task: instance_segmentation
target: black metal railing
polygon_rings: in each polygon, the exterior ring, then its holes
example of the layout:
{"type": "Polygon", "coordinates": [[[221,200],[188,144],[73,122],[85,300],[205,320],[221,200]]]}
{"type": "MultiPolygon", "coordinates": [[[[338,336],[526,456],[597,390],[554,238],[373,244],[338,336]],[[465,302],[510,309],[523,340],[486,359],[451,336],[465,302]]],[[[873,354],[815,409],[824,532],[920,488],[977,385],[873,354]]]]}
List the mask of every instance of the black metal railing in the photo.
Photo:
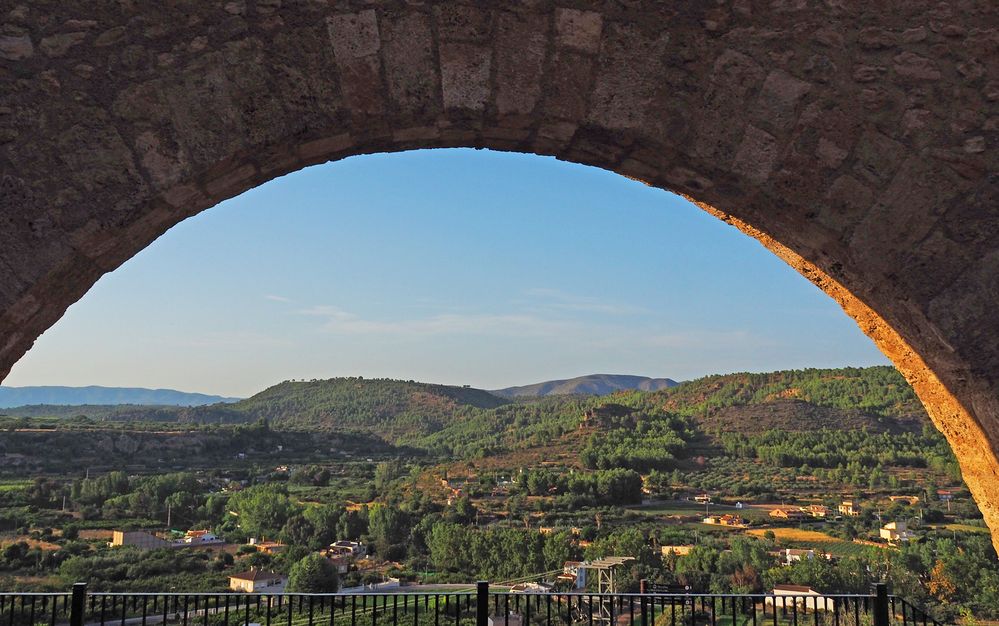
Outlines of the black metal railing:
{"type": "Polygon", "coordinates": [[[89,592],[85,584],[75,584],[71,593],[0,593],[0,626],[482,626],[943,626],[924,611],[904,599],[888,594],[886,585],[875,585],[870,594],[724,594],[654,593],[632,594],[491,592],[487,582],[479,582],[474,592],[442,592],[400,588],[390,593],[309,594],[295,593],[132,593],[89,592]]]}

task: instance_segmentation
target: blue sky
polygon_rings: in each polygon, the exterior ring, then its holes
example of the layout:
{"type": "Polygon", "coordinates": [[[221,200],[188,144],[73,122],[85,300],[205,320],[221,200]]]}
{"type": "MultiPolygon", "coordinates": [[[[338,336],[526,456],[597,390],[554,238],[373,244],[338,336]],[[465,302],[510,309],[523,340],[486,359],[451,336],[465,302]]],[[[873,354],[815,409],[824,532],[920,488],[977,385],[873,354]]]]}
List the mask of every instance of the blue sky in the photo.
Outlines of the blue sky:
{"type": "Polygon", "coordinates": [[[356,375],[400,378],[492,388],[592,373],[628,373],[686,379],[712,373],[887,363],[883,356],[833,301],[753,240],[674,195],[604,171],[537,156],[468,150],[438,150],[358,157],[303,170],[268,183],[183,222],[98,284],[39,340],[3,383],[7,385],[87,385],[164,387],[230,395],[248,395],[284,379],[356,375]]]}

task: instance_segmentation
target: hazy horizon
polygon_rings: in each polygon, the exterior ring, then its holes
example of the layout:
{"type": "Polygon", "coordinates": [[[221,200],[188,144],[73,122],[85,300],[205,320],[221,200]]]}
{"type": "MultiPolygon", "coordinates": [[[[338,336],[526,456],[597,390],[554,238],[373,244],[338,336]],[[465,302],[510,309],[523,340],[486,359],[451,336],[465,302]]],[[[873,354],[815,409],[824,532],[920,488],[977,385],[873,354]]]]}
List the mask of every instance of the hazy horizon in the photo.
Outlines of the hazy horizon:
{"type": "Polygon", "coordinates": [[[602,170],[529,155],[458,149],[370,155],[314,167],[277,179],[180,223],[123,266],[105,277],[34,345],[3,383],[7,386],[53,385],[164,388],[227,396],[248,396],[282,380],[356,376],[403,379],[495,389],[598,373],[628,374],[686,380],[709,374],[818,367],[864,366],[889,363],[835,302],[755,241],[675,195],[602,170]]]}

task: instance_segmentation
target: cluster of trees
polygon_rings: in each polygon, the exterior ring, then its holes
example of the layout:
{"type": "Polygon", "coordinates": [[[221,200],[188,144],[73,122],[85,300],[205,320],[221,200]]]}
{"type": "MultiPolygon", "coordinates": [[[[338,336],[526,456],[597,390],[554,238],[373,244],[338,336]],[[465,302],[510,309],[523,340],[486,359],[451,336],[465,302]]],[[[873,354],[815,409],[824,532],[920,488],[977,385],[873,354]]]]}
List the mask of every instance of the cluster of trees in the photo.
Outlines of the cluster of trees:
{"type": "Polygon", "coordinates": [[[478,529],[450,522],[443,521],[433,525],[426,539],[431,563],[440,570],[499,581],[513,579],[532,574],[560,569],[565,561],[578,558],[580,554],[570,534],[566,531],[543,535],[536,530],[512,528],[500,528],[478,529]]]}
{"type": "Polygon", "coordinates": [[[587,503],[592,506],[633,504],[641,502],[643,481],[641,475],[631,469],[619,469],[599,470],[592,472],[579,472],[565,473],[546,468],[526,469],[518,477],[517,483],[521,490],[528,495],[556,495],[569,494],[583,499],[573,501],[580,504],[587,503]]]}
{"type": "Polygon", "coordinates": [[[424,437],[412,440],[412,445],[429,450],[433,453],[468,458],[477,458],[504,453],[508,451],[547,445],[579,427],[580,416],[598,401],[592,399],[569,397],[547,397],[529,401],[519,401],[491,409],[472,412],[465,419],[451,423],[447,427],[424,437]]]}
{"type": "Polygon", "coordinates": [[[617,427],[591,435],[581,454],[582,463],[590,469],[629,468],[645,474],[653,470],[668,470],[675,466],[676,458],[685,456],[688,443],[696,436],[694,426],[686,419],[662,415],[656,416],[641,414],[629,427],[617,427]]]}
{"type": "Polygon", "coordinates": [[[724,407],[763,403],[775,398],[794,397],[820,406],[864,412],[887,417],[926,415],[913,391],[898,371],[889,366],[863,368],[813,369],[793,370],[754,374],[747,373],[709,376],[648,395],[658,395],[669,409],[684,415],[704,414],[724,407]]]}
{"type": "Polygon", "coordinates": [[[122,471],[113,471],[95,478],[74,480],[69,491],[70,503],[80,511],[85,519],[103,518],[108,519],[166,519],[167,511],[171,510],[179,522],[192,526],[210,526],[223,514],[226,497],[219,495],[208,495],[200,479],[192,473],[181,472],[131,478],[122,471]]]}
{"type": "Polygon", "coordinates": [[[233,562],[233,557],[225,553],[213,554],[207,551],[199,551],[168,549],[145,551],[130,549],[111,550],[96,554],[90,552],[88,546],[84,546],[80,553],[65,559],[59,566],[58,574],[64,585],[87,580],[92,588],[108,591],[162,591],[174,589],[189,591],[212,591],[226,586],[226,576],[222,571],[233,562]]]}
{"type": "Polygon", "coordinates": [[[755,458],[772,465],[786,467],[838,468],[854,464],[859,467],[869,468],[884,466],[925,468],[931,462],[937,467],[949,467],[956,462],[939,433],[926,428],[923,433],[904,432],[900,433],[873,433],[862,431],[824,430],[804,432],[793,432],[770,430],[757,434],[721,433],[719,438],[726,454],[744,458],[755,458]]]}
{"type": "Polygon", "coordinates": [[[367,508],[348,510],[341,504],[327,504],[305,507],[292,500],[288,494],[287,485],[268,483],[247,488],[234,494],[230,497],[223,513],[217,519],[221,519],[218,529],[231,541],[244,540],[250,537],[282,539],[292,544],[315,550],[324,548],[337,539],[357,540],[368,532],[369,512],[367,508]]]}

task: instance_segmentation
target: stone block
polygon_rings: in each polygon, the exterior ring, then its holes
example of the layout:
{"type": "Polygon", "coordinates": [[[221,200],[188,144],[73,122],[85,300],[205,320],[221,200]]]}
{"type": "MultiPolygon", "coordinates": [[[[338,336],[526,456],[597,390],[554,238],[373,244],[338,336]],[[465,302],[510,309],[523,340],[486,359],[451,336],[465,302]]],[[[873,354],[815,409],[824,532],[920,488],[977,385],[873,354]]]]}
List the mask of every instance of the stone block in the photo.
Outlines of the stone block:
{"type": "Polygon", "coordinates": [[[492,56],[490,49],[481,45],[455,42],[440,44],[441,84],[445,109],[464,109],[483,112],[490,97],[490,75],[492,56]]]}
{"type": "Polygon", "coordinates": [[[69,33],[62,33],[43,38],[40,42],[39,47],[43,53],[50,57],[60,57],[65,55],[72,47],[82,43],[87,35],[87,32],[71,32],[69,33]]]}
{"type": "Polygon", "coordinates": [[[600,13],[567,8],[557,8],[555,12],[555,20],[556,42],[559,46],[590,54],[594,54],[599,51],[604,19],[600,13]]]}
{"type": "Polygon", "coordinates": [[[668,36],[657,30],[644,29],[634,25],[613,23],[605,31],[600,64],[591,98],[589,120],[610,129],[629,129],[640,128],[648,124],[648,114],[659,93],[661,83],[653,78],[661,73],[668,45],[668,36]],[[641,65],[635,65],[631,53],[635,53],[644,60],[641,65]]]}
{"type": "Polygon", "coordinates": [[[378,28],[376,12],[370,9],[359,13],[334,15],[327,19],[328,32],[337,60],[356,59],[376,54],[379,50],[381,45],[378,28]]]}
{"type": "Polygon", "coordinates": [[[751,125],[746,128],[744,137],[739,147],[732,164],[732,171],[757,184],[765,182],[769,177],[775,165],[778,155],[778,146],[775,136],[751,125]]]}
{"type": "Polygon", "coordinates": [[[797,111],[801,101],[812,87],[808,82],[798,79],[782,70],[774,70],[769,73],[762,86],[758,97],[753,107],[753,117],[756,123],[776,131],[789,129],[794,123],[797,117],[797,111]]]}
{"type": "Polygon", "coordinates": [[[582,55],[575,51],[561,50],[555,53],[551,63],[551,70],[544,101],[544,107],[547,114],[569,120],[579,120],[587,114],[590,93],[592,87],[595,62],[591,57],[582,55]]]}
{"type": "Polygon", "coordinates": [[[394,19],[385,19],[381,21],[382,53],[388,91],[391,101],[399,108],[398,113],[419,116],[436,113],[440,108],[440,86],[433,47],[433,38],[429,15],[413,12],[394,19]]]}
{"type": "Polygon", "coordinates": [[[31,57],[34,53],[34,48],[30,36],[26,35],[0,35],[0,59],[13,60],[15,61],[31,57]]]}
{"type": "Polygon", "coordinates": [[[862,177],[875,184],[887,182],[891,177],[897,167],[901,163],[905,150],[902,144],[873,129],[868,129],[860,137],[854,150],[854,156],[856,160],[854,171],[862,177]]]}
{"type": "Polygon", "coordinates": [[[527,114],[533,111],[541,96],[541,84],[548,32],[547,23],[537,15],[505,12],[498,16],[495,53],[496,73],[496,108],[499,115],[527,114]]]}
{"type": "Polygon", "coordinates": [[[475,42],[480,43],[484,42],[491,36],[492,12],[484,6],[475,6],[452,4],[434,6],[433,12],[439,37],[443,40],[475,42]]]}

